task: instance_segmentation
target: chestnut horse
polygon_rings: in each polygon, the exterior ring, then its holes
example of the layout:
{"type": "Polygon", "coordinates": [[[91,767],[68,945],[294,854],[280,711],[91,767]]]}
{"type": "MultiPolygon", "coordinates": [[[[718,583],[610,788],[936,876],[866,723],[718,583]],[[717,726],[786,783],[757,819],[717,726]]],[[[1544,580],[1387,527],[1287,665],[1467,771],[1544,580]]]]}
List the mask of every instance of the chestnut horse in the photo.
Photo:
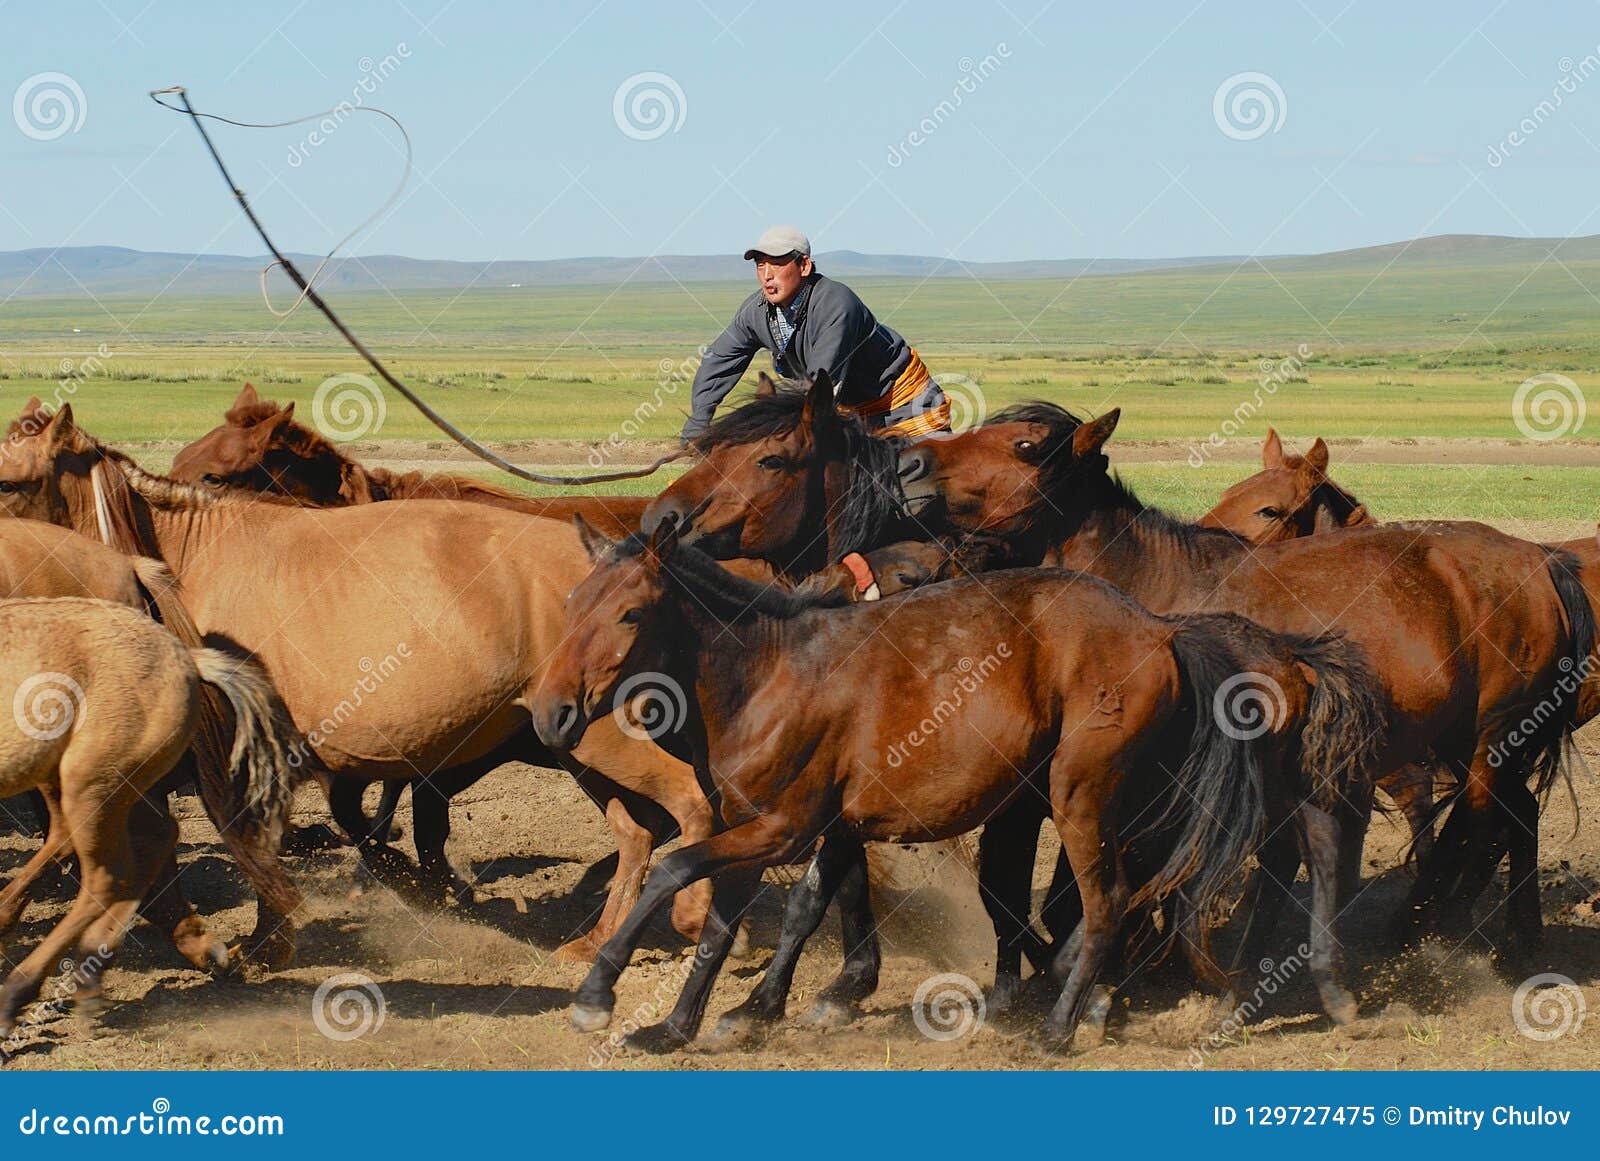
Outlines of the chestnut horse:
{"type": "MultiPolygon", "coordinates": [[[[111,601],[152,615],[192,649],[202,644],[170,570],[155,560],[125,555],[67,529],[33,520],[0,522],[0,598],[81,597],[111,601]]],[[[231,727],[225,706],[208,689],[202,692],[202,720],[194,748],[181,760],[178,771],[196,781],[204,807],[238,866],[275,913],[289,916],[299,907],[302,898],[279,863],[275,846],[265,836],[246,831],[229,800],[225,775],[231,727]]],[[[204,927],[183,896],[175,861],[169,859],[140,909],[146,919],[169,935],[179,953],[203,971],[227,967],[228,953],[204,927]]],[[[20,916],[30,887],[52,862],[69,854],[73,839],[54,792],[38,792],[45,809],[45,832],[42,847],[0,893],[0,932],[10,928],[20,916]]],[[[254,933],[240,950],[277,966],[286,963],[293,953],[292,931],[263,928],[254,933]]],[[[157,804],[165,816],[165,798],[157,804]]]]}
{"type": "MultiPolygon", "coordinates": [[[[583,1031],[607,1027],[620,977],[653,910],[689,883],[716,877],[712,912],[693,967],[674,1012],[642,1041],[665,1048],[695,1037],[710,989],[763,867],[806,858],[823,839],[815,864],[790,900],[782,943],[765,978],[735,1017],[766,1020],[780,1014],[795,959],[835,892],[860,866],[861,842],[936,842],[987,824],[1019,839],[1047,813],[1054,821],[1084,903],[1082,948],[1062,950],[1064,985],[1043,1032],[1049,1043],[1070,1042],[1131,909],[1170,897],[1178,902],[1185,930],[1198,931],[1209,905],[1271,831],[1278,836],[1304,789],[1283,768],[1275,736],[1232,729],[1215,708],[1236,668],[1225,636],[1203,622],[1175,623],[1153,617],[1100,580],[1052,571],[1024,570],[931,586],[894,601],[831,609],[829,601],[738,578],[698,550],[678,546],[677,523],[664,520],[648,540],[641,533],[618,545],[588,534],[597,567],[569,598],[569,633],[553,657],[531,708],[540,736],[553,746],[571,745],[640,675],[688,693],[681,739],[693,753],[696,771],[719,794],[726,830],[666,856],[652,872],[636,909],[603,949],[576,996],[572,1020],[583,1031]],[[1122,842],[1133,822],[1167,837],[1167,859],[1141,878],[1127,873],[1122,842]],[[892,697],[861,696],[872,684],[895,690],[892,697]],[[936,706],[936,730],[918,724],[936,706]]],[[[985,899],[1026,897],[1030,864],[1011,860],[1021,880],[999,892],[986,857],[985,899]]],[[[1286,697],[1311,698],[1312,684],[1288,664],[1286,697]]],[[[1011,911],[1001,943],[1017,937],[1020,922],[1011,911]]]]}
{"type": "Polygon", "coordinates": [[[162,804],[169,776],[200,730],[202,685],[218,691],[233,711],[235,734],[225,773],[241,826],[275,844],[287,818],[296,776],[288,756],[299,740],[259,667],[214,649],[191,649],[143,613],[112,602],[74,598],[0,601],[0,693],[14,695],[15,713],[0,716],[0,795],[41,787],[57,802],[81,870],[78,895],[70,910],[0,985],[0,1043],[10,1034],[20,1009],[36,997],[48,975],[76,945],[75,1000],[82,1003],[99,997],[102,974],[132,925],[141,900],[172,860],[179,829],[162,804]]]}
{"type": "MultiPolygon", "coordinates": [[[[1190,525],[1147,507],[1110,472],[1102,448],[1117,424],[1118,411],[1084,423],[1055,405],[1035,403],[1002,411],[982,428],[910,449],[901,456],[901,477],[924,520],[1002,540],[1017,561],[1081,568],[1112,581],[1156,612],[1231,610],[1284,633],[1341,630],[1369,656],[1393,706],[1384,742],[1386,772],[1434,754],[1458,772],[1463,791],[1411,894],[1404,927],[1413,928],[1436,900],[1459,926],[1492,874],[1500,840],[1512,851],[1507,934],[1518,951],[1536,945],[1541,931],[1537,876],[1537,823],[1541,797],[1559,773],[1563,755],[1580,717],[1577,690],[1593,663],[1595,620],[1571,554],[1516,540],[1483,526],[1433,524],[1402,530],[1377,526],[1257,547],[1227,532],[1190,525]]],[[[1347,842],[1348,887],[1359,881],[1360,829],[1352,815],[1347,842]]]]}
{"type": "Polygon", "coordinates": [[[590,525],[618,538],[636,530],[649,497],[595,495],[536,497],[516,493],[470,477],[443,473],[394,473],[382,468],[369,468],[348,457],[320,434],[294,421],[294,402],[284,406],[260,398],[252,385],[246,384],[224,417],[224,423],[179,451],[170,469],[171,478],[215,488],[236,487],[256,492],[293,496],[321,508],[403,499],[457,499],[565,521],[581,513],[590,525]]]}
{"type": "MultiPolygon", "coordinates": [[[[179,575],[201,632],[263,662],[333,780],[407,779],[428,809],[417,814],[416,841],[425,885],[441,893],[463,888],[444,855],[449,796],[507,760],[568,767],[621,833],[621,863],[596,932],[565,947],[567,955],[584,956],[630,908],[648,861],[651,834],[628,817],[665,807],[690,841],[710,833],[712,816],[691,770],[618,720],[600,722],[574,753],[557,760],[536,739],[524,707],[547,657],[566,630],[561,600],[588,571],[588,557],[571,526],[476,504],[416,500],[404,508],[380,504],[322,511],[279,499],[204,488],[153,476],[75,427],[68,404],[46,420],[30,411],[28,425],[15,424],[0,470],[0,510],[89,532],[103,531],[114,545],[163,559],[179,575]]],[[[690,938],[697,936],[709,891],[680,899],[674,921],[690,938]]],[[[359,838],[364,826],[357,798],[338,814],[339,824],[359,838]]],[[[378,873],[387,872],[391,851],[363,841],[361,854],[378,873]]]]}

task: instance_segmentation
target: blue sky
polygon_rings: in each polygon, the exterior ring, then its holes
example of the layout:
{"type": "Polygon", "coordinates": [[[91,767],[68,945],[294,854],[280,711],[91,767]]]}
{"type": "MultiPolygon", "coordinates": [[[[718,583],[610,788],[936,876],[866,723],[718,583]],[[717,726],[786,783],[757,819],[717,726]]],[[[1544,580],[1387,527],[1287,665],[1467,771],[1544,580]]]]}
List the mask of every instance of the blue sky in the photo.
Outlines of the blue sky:
{"type": "MultiPolygon", "coordinates": [[[[1600,233],[1600,73],[1574,81],[1586,56],[1600,63],[1600,7],[1593,3],[1377,3],[1365,0],[1089,5],[1037,1],[771,4],[737,0],[513,5],[441,0],[351,3],[201,4],[164,0],[5,4],[0,95],[12,95],[12,121],[0,120],[0,250],[64,244],[225,253],[259,252],[188,123],[147,100],[147,89],[182,82],[202,109],[246,120],[276,121],[335,106],[388,57],[388,74],[366,100],[399,116],[415,140],[417,172],[400,203],[354,246],[357,252],[474,259],[737,251],[769,221],[796,222],[824,249],[953,255],[967,260],[1321,251],[1448,232],[1556,235],[1600,233]],[[614,115],[619,87],[648,72],[673,109],[668,129],[614,115]],[[1234,83],[1266,94],[1273,130],[1215,117],[1218,88],[1249,72],[1271,79],[1234,83]],[[53,84],[72,107],[66,132],[30,99],[53,84]],[[1559,107],[1536,112],[1568,77],[1559,107]],[[1534,130],[1505,145],[1526,118],[1534,130]]],[[[401,170],[393,135],[376,117],[353,116],[312,147],[305,127],[270,131],[218,130],[223,152],[284,246],[323,250],[383,203],[401,170]]]]}

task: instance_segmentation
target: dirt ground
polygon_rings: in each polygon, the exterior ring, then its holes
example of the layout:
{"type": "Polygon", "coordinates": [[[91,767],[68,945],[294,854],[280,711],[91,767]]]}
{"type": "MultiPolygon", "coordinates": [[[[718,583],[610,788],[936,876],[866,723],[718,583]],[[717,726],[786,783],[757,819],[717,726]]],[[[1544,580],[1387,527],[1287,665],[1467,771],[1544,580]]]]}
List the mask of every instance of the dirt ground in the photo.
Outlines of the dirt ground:
{"type": "MultiPolygon", "coordinates": [[[[585,969],[549,958],[555,947],[585,926],[601,901],[602,874],[584,874],[611,849],[603,820],[564,773],[508,765],[456,801],[450,855],[478,883],[478,902],[437,910],[411,905],[366,879],[349,849],[293,858],[290,867],[312,898],[295,967],[216,981],[186,967],[154,931],[141,925],[107,980],[110,1005],[94,1024],[70,1013],[48,1015],[11,1042],[13,1069],[757,1068],[763,1069],[1230,1068],[1579,1068],[1600,1063],[1600,1029],[1578,1025],[1556,1040],[1539,1042],[1520,1033],[1511,1008],[1517,980],[1502,978],[1486,953],[1504,917],[1498,882],[1478,909],[1482,933],[1458,947],[1431,943],[1402,957],[1389,953],[1379,932],[1410,879],[1395,863],[1402,842],[1398,819],[1378,819],[1367,850],[1368,888],[1350,912],[1346,939],[1364,1018],[1339,1030],[1319,1014],[1313,989],[1294,959],[1309,898],[1303,882],[1278,934],[1279,961],[1263,968],[1262,1012],[1245,1028],[1225,1026],[1216,1001],[1160,974],[1133,982],[1119,997],[1108,1043],[1063,1057],[1045,1057],[1029,1038],[1044,1016],[1042,1003],[978,1027],[957,1006],[924,1008],[938,1040],[919,1031],[913,1001],[921,985],[944,972],[966,976],[931,985],[973,1006],[992,978],[992,937],[967,863],[945,848],[896,854],[875,897],[887,952],[880,986],[853,1027],[812,1031],[797,1019],[839,965],[840,945],[832,916],[802,959],[788,1019],[759,1048],[719,1053],[692,1048],[661,1058],[620,1046],[611,1034],[581,1035],[567,1024],[567,1007],[585,969]],[[353,1039],[332,1039],[319,1030],[317,988],[349,972],[365,975],[371,990],[321,1005],[322,1025],[353,1039]]],[[[1567,975],[1582,989],[1582,1007],[1600,1007],[1600,923],[1584,901],[1600,888],[1600,857],[1589,830],[1573,838],[1573,805],[1558,793],[1542,827],[1542,886],[1548,941],[1538,968],[1567,975]]],[[[178,800],[184,811],[182,858],[186,887],[215,930],[237,937],[253,922],[253,902],[191,798],[178,800]]],[[[682,977],[682,942],[661,923],[620,984],[615,1026],[652,1023],[671,1005],[682,977]]],[[[713,1019],[747,995],[775,940],[783,888],[770,885],[754,912],[752,956],[724,973],[709,1009],[713,1019]]],[[[72,885],[58,878],[5,942],[7,956],[20,956],[66,908],[72,885]]],[[[1591,818],[1600,808],[1600,786],[1586,770],[1577,779],[1579,805],[1591,818]]],[[[20,865],[32,843],[0,834],[0,871],[20,865]]],[[[1036,893],[1042,892],[1056,849],[1048,835],[1039,855],[1036,893]]],[[[1600,753],[1600,727],[1579,738],[1590,767],[1600,753]]],[[[305,792],[297,822],[322,818],[316,794],[305,792]]]]}

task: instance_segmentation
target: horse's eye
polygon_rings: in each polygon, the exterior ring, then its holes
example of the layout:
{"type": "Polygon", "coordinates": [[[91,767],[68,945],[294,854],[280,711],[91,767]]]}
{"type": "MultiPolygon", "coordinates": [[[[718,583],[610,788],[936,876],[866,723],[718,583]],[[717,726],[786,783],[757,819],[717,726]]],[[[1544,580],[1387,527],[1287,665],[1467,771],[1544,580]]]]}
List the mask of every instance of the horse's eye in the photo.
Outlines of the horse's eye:
{"type": "Polygon", "coordinates": [[[19,486],[11,481],[0,481],[0,494],[14,494],[20,491],[19,486]]]}
{"type": "Polygon", "coordinates": [[[223,486],[224,482],[220,476],[213,473],[206,473],[201,478],[201,482],[206,486],[214,488],[219,488],[223,486]]]}
{"type": "Polygon", "coordinates": [[[1282,510],[1276,507],[1268,506],[1258,510],[1257,515],[1261,516],[1268,519],[1275,520],[1282,518],[1283,514],[1282,510]]]}
{"type": "Polygon", "coordinates": [[[778,455],[770,455],[762,457],[757,463],[757,466],[763,470],[774,471],[782,470],[785,462],[782,456],[778,455]]]}
{"type": "Polygon", "coordinates": [[[642,608],[634,607],[625,611],[620,618],[620,623],[627,624],[639,624],[643,619],[644,613],[642,608]]]}
{"type": "Polygon", "coordinates": [[[1034,441],[1024,439],[1016,441],[1015,450],[1021,453],[1031,452],[1035,446],[1034,441]]]}

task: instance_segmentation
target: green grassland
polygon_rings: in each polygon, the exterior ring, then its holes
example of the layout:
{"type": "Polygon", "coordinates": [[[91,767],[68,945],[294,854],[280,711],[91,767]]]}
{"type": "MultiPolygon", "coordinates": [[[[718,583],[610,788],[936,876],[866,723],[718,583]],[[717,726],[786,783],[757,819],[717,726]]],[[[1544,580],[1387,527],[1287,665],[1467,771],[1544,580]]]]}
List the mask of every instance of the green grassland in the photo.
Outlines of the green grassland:
{"type": "MultiPolygon", "coordinates": [[[[863,280],[855,285],[884,319],[907,334],[939,377],[959,376],[987,414],[1022,399],[1045,398],[1087,413],[1123,408],[1119,439],[1172,441],[1171,462],[1130,464],[1126,472],[1155,502],[1194,512],[1249,469],[1238,462],[1184,463],[1186,452],[1216,433],[1255,442],[1271,424],[1288,437],[1522,440],[1512,414],[1512,394],[1532,373],[1558,371],[1586,390],[1600,382],[1600,260],[1451,261],[1317,261],[1041,281],[863,280]]],[[[747,290],[742,284],[692,284],[347,295],[335,305],[392,369],[465,430],[482,440],[670,438],[683,422],[695,350],[710,340],[747,290]]],[[[72,401],[82,425],[111,442],[137,445],[158,469],[174,447],[210,429],[245,380],[310,417],[318,387],[329,375],[366,369],[309,307],[279,321],[253,296],[232,298],[15,298],[0,306],[0,408],[13,415],[30,395],[72,401]]],[[[1600,443],[1595,468],[1543,466],[1544,445],[1527,442],[1529,466],[1349,465],[1337,475],[1385,516],[1587,519],[1600,507],[1600,443]]],[[[438,442],[442,437],[403,400],[389,392],[382,426],[365,438],[438,442]]],[[[1599,418],[1562,438],[1581,445],[1600,437],[1599,418]]]]}

